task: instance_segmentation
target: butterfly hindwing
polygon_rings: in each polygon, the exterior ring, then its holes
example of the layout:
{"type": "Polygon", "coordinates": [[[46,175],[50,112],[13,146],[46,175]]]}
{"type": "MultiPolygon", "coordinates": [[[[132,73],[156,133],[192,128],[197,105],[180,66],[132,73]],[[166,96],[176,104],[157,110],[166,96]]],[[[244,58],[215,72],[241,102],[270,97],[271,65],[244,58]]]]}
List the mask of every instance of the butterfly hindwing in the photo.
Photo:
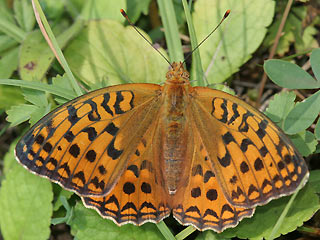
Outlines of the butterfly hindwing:
{"type": "Polygon", "coordinates": [[[291,142],[279,128],[266,117],[249,105],[237,98],[225,93],[208,88],[196,87],[193,95],[194,100],[192,106],[195,120],[202,138],[217,179],[225,195],[229,202],[236,206],[241,206],[250,208],[267,203],[272,199],[291,194],[293,192],[308,173],[307,167],[304,161],[291,142]]]}
{"type": "Polygon", "coordinates": [[[19,142],[16,147],[16,156],[20,163],[33,172],[50,179],[66,188],[74,191],[81,195],[101,195],[111,190],[123,171],[129,157],[134,153],[138,140],[152,121],[152,116],[156,113],[159,103],[157,97],[160,86],[152,84],[129,84],[109,87],[92,92],[75,99],[61,106],[43,118],[31,128],[19,142]],[[140,127],[134,126],[137,122],[141,123],[140,127]]]}
{"type": "Polygon", "coordinates": [[[221,188],[218,183],[207,153],[195,124],[190,128],[195,130],[192,131],[194,140],[193,151],[188,157],[192,159],[188,172],[189,177],[187,183],[179,189],[174,199],[173,214],[176,219],[183,225],[192,225],[201,230],[212,229],[217,232],[221,232],[226,228],[236,226],[240,220],[246,217],[250,217],[254,214],[254,209],[248,208],[241,208],[232,206],[227,200],[221,188]]]}
{"type": "Polygon", "coordinates": [[[158,222],[170,214],[171,210],[168,200],[168,195],[164,188],[164,180],[160,171],[159,162],[156,156],[158,145],[156,141],[159,130],[156,119],[140,140],[135,152],[128,161],[125,171],[120,177],[118,182],[113,189],[108,195],[101,197],[83,197],[82,200],[86,206],[97,210],[102,217],[110,219],[119,225],[129,222],[139,226],[145,222],[158,222]]]}

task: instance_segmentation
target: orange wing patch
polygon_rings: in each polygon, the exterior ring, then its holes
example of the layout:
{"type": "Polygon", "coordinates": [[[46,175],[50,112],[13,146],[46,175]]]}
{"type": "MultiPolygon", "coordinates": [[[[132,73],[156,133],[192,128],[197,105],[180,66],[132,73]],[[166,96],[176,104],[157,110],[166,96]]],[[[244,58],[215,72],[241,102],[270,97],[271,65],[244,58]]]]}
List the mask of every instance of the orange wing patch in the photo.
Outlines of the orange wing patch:
{"type": "Polygon", "coordinates": [[[208,152],[208,156],[212,163],[216,177],[228,201],[235,206],[250,208],[267,203],[272,199],[291,194],[298,186],[304,177],[308,172],[307,167],[302,157],[293,147],[291,142],[274,123],[250,106],[237,98],[225,93],[207,88],[196,87],[195,99],[193,109],[198,114],[194,114],[197,122],[206,126],[206,129],[199,128],[200,133],[203,138],[204,144],[208,152]],[[211,141],[210,135],[215,137],[215,141],[211,141]]]}
{"type": "Polygon", "coordinates": [[[33,172],[51,179],[66,188],[84,196],[95,195],[100,195],[110,191],[123,171],[130,155],[134,153],[138,136],[144,133],[145,128],[135,128],[131,126],[136,122],[140,122],[147,126],[151,125],[152,117],[156,110],[158,85],[147,85],[147,90],[145,84],[136,84],[136,88],[132,85],[123,85],[119,91],[119,86],[110,87],[93,92],[78,98],[60,107],[43,118],[21,139],[16,148],[16,155],[20,162],[33,172]]]}
{"type": "Polygon", "coordinates": [[[137,147],[127,164],[124,173],[119,178],[118,182],[109,194],[103,197],[83,197],[82,199],[85,205],[88,207],[96,209],[102,217],[110,219],[119,225],[121,225],[129,222],[137,225],[141,225],[145,222],[158,222],[169,215],[171,211],[168,196],[163,187],[164,180],[159,167],[159,161],[156,161],[155,156],[155,151],[156,146],[154,140],[149,136],[155,136],[157,130],[157,121],[154,122],[145,133],[137,147]]]}
{"type": "Polygon", "coordinates": [[[186,186],[182,187],[174,199],[173,215],[182,225],[192,225],[201,230],[213,229],[217,232],[221,232],[227,228],[236,226],[243,218],[252,216],[255,209],[249,208],[241,208],[232,206],[227,200],[215,176],[207,152],[197,131],[195,131],[194,136],[195,147],[194,148],[192,162],[189,174],[190,178],[186,186]]]}

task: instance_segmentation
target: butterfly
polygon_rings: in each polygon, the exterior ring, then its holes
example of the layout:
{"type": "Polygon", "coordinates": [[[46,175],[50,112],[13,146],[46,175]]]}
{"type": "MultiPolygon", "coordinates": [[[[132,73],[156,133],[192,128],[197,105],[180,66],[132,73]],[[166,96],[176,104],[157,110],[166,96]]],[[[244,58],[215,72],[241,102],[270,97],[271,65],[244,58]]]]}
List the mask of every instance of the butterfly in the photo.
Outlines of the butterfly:
{"type": "Polygon", "coordinates": [[[119,225],[130,223],[140,225],[146,222],[158,222],[171,214],[183,225],[191,225],[200,230],[210,229],[219,232],[227,228],[236,226],[241,219],[252,216],[256,206],[263,205],[274,199],[293,193],[302,181],[306,181],[308,173],[306,163],[285,134],[270,120],[257,110],[238,98],[224,92],[205,87],[194,87],[190,85],[189,74],[181,62],[174,62],[166,75],[166,82],[162,85],[137,83],[112,86],[93,91],[70,101],[51,112],[36,123],[21,139],[16,146],[15,153],[17,160],[30,171],[44,177],[81,196],[84,205],[97,211],[102,217],[110,219],[119,225]]]}

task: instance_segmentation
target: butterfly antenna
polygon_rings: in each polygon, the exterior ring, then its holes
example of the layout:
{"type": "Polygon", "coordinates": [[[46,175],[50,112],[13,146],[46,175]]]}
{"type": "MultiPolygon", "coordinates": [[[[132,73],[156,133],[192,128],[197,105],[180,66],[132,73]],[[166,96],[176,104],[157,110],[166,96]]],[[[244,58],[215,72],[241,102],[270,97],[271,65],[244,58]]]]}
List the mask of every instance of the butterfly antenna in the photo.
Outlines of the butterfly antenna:
{"type": "Polygon", "coordinates": [[[195,51],[196,50],[212,35],[223,22],[228,16],[229,15],[231,10],[227,10],[224,15],[223,17],[217,26],[202,40],[192,51],[188,54],[183,62],[184,63],[185,63],[187,59],[188,60],[195,51]]]}
{"type": "Polygon", "coordinates": [[[125,9],[121,9],[120,11],[123,16],[124,17],[125,17],[129,24],[130,25],[134,28],[134,29],[145,41],[149,43],[150,46],[154,49],[165,59],[168,64],[172,67],[171,63],[169,61],[158,49],[154,47],[152,43],[141,33],[131,21],[128,16],[124,10],[125,9]]]}

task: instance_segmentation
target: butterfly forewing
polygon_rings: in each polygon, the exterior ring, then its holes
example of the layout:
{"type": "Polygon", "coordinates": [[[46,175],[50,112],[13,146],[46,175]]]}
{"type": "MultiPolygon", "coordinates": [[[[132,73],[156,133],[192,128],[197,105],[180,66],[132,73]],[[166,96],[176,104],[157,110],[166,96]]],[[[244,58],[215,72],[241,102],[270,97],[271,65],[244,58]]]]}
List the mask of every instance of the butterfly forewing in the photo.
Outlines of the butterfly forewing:
{"type": "Polygon", "coordinates": [[[266,117],[260,113],[255,109],[237,98],[225,93],[207,88],[196,87],[192,106],[195,120],[212,165],[212,170],[215,174],[220,185],[226,197],[230,203],[236,206],[251,207],[264,204],[272,199],[291,194],[298,186],[308,172],[306,164],[291,142],[279,128],[266,117]]]}
{"type": "Polygon", "coordinates": [[[111,190],[121,174],[124,170],[127,160],[134,152],[139,140],[151,123],[159,107],[158,92],[160,86],[151,84],[131,84],[111,87],[92,92],[76,99],[58,108],[39,121],[18,143],[16,149],[16,155],[21,164],[37,174],[44,176],[81,195],[102,195],[111,190]],[[136,123],[141,123],[137,127],[136,123]]]}

